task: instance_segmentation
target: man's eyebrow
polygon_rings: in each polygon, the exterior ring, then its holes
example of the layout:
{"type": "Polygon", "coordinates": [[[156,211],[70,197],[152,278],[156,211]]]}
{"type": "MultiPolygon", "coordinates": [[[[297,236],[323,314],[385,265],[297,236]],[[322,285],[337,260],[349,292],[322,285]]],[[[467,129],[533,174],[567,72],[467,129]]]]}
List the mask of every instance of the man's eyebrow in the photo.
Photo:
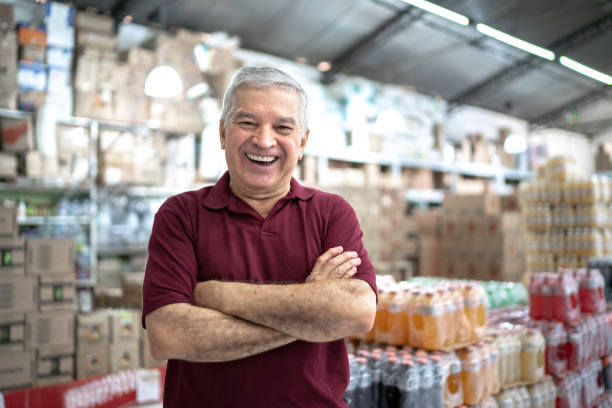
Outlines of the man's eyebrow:
{"type": "Polygon", "coordinates": [[[295,126],[297,126],[297,123],[295,119],[291,117],[280,117],[278,120],[278,122],[282,122],[291,124],[295,126]]]}
{"type": "Polygon", "coordinates": [[[242,119],[243,118],[247,118],[255,120],[257,119],[255,115],[248,112],[242,111],[240,111],[236,113],[233,119],[234,120],[242,119]]]}

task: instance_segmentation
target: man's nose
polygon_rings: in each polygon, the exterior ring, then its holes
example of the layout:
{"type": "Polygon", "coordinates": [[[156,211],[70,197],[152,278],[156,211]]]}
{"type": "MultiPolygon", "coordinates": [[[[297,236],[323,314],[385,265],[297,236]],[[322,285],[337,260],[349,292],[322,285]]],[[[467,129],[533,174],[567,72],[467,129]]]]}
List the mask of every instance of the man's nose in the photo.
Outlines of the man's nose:
{"type": "Polygon", "coordinates": [[[259,147],[263,149],[273,147],[276,141],[274,131],[271,126],[261,126],[254,138],[254,143],[259,147]]]}

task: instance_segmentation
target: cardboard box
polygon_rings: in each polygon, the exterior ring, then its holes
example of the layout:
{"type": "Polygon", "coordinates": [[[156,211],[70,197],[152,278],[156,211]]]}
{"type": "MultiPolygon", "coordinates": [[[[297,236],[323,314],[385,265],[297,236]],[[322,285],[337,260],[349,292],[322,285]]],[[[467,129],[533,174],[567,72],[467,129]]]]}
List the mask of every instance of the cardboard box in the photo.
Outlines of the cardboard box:
{"type": "Polygon", "coordinates": [[[93,31],[105,34],[114,34],[114,21],[112,17],[88,12],[77,12],[75,22],[76,29],[82,31],[93,31]]]}
{"type": "Polygon", "coordinates": [[[19,352],[6,352],[0,353],[0,389],[7,389],[30,386],[32,384],[33,376],[33,355],[31,351],[23,351],[19,352]]]}
{"type": "Polygon", "coordinates": [[[65,279],[61,279],[45,276],[39,276],[38,305],[38,310],[42,312],[48,311],[61,310],[74,311],[76,304],[76,293],[74,280],[65,279]]]}
{"type": "Polygon", "coordinates": [[[13,30],[14,27],[13,6],[12,4],[0,4],[0,30],[13,30]]]}
{"type": "Polygon", "coordinates": [[[75,319],[74,312],[68,311],[51,311],[53,312],[31,313],[26,314],[27,328],[29,335],[27,342],[28,348],[37,349],[48,351],[67,350],[74,350],[74,325],[75,319]]]}
{"type": "Polygon", "coordinates": [[[45,22],[47,29],[47,44],[62,47],[74,48],[74,8],[70,5],[57,2],[47,2],[45,6],[45,22]]]}
{"type": "Polygon", "coordinates": [[[67,348],[63,350],[52,350],[54,351],[38,350],[36,353],[34,384],[38,386],[58,384],[72,381],[74,377],[74,349],[67,348]]]}
{"type": "Polygon", "coordinates": [[[52,277],[74,279],[75,261],[75,245],[73,239],[41,238],[31,238],[26,240],[26,275],[42,275],[52,277]]]}
{"type": "Polygon", "coordinates": [[[0,292],[3,296],[0,296],[0,313],[20,313],[31,312],[35,309],[36,281],[34,278],[23,276],[0,276],[0,292]]]}
{"type": "Polygon", "coordinates": [[[443,201],[442,207],[445,215],[498,215],[501,210],[501,204],[499,196],[489,193],[483,194],[459,195],[445,194],[443,201]]]}
{"type": "Polygon", "coordinates": [[[4,238],[0,237],[0,253],[1,257],[0,262],[0,276],[23,276],[25,273],[25,249],[24,240],[20,238],[4,238]]]}
{"type": "Polygon", "coordinates": [[[107,34],[89,31],[78,31],[76,37],[76,43],[78,47],[82,48],[86,47],[90,48],[94,48],[102,50],[111,51],[116,49],[118,44],[118,39],[116,35],[112,34],[107,34]]]}
{"type": "Polygon", "coordinates": [[[0,316],[0,333],[2,333],[2,337],[0,337],[0,354],[12,351],[21,351],[25,350],[25,314],[21,313],[2,313],[0,316]]]}
{"type": "Polygon", "coordinates": [[[442,240],[438,238],[432,238],[425,236],[421,236],[419,242],[419,270],[420,276],[439,276],[441,272],[443,264],[444,256],[442,244],[442,240]]]}
{"type": "Polygon", "coordinates": [[[25,152],[33,149],[34,145],[32,129],[32,122],[31,118],[16,119],[10,118],[0,118],[0,142],[3,151],[10,152],[25,152]]]}
{"type": "Polygon", "coordinates": [[[9,153],[0,152],[0,178],[5,178],[12,179],[17,177],[17,158],[15,154],[9,153]]]}
{"type": "Polygon", "coordinates": [[[75,94],[74,115],[78,117],[86,117],[101,120],[111,120],[113,115],[113,91],[105,90],[103,91],[87,91],[89,92],[77,91],[75,94]]]}
{"type": "Polygon", "coordinates": [[[437,210],[430,210],[426,211],[416,212],[414,217],[416,221],[418,233],[421,237],[423,235],[430,236],[441,236],[443,228],[443,220],[441,211],[437,210]]]}
{"type": "Polygon", "coordinates": [[[16,80],[16,70],[14,73],[14,78],[13,84],[15,85],[10,85],[5,88],[2,84],[3,80],[3,76],[0,71],[0,108],[4,109],[8,109],[17,110],[17,98],[18,92],[16,91],[17,87],[16,80]],[[5,92],[5,89],[11,89],[13,88],[16,90],[8,92],[5,92]]]}
{"type": "Polygon", "coordinates": [[[96,376],[105,375],[109,373],[109,346],[108,342],[104,342],[94,345],[84,345],[78,347],[76,355],[76,379],[83,379],[96,376]]]}
{"type": "Polygon", "coordinates": [[[140,354],[139,339],[128,341],[124,341],[117,343],[111,343],[109,349],[109,364],[110,372],[115,372],[138,368],[140,367],[140,354]]]}
{"type": "Polygon", "coordinates": [[[98,311],[87,314],[79,314],[77,317],[77,347],[79,350],[86,346],[93,346],[102,344],[107,345],[109,342],[110,337],[109,328],[109,317],[106,311],[98,311]]]}
{"type": "MultiPolygon", "coordinates": [[[[18,230],[17,219],[17,208],[15,207],[0,206],[0,237],[9,238],[17,237],[18,230]]],[[[2,245],[0,248],[4,248],[2,245]]],[[[4,264],[4,262],[1,263],[4,264]]]]}
{"type": "Polygon", "coordinates": [[[39,109],[45,104],[47,95],[44,90],[25,91],[21,90],[18,93],[18,107],[20,110],[31,111],[33,112],[39,109]]]}
{"type": "Polygon", "coordinates": [[[110,342],[112,343],[138,340],[140,336],[140,329],[141,324],[139,311],[134,309],[120,309],[116,310],[108,310],[109,317],[110,337],[110,342]]]}
{"type": "Polygon", "coordinates": [[[8,30],[0,29],[0,54],[3,60],[8,60],[6,62],[12,63],[16,68],[17,50],[18,52],[17,34],[12,28],[8,30]]]}
{"type": "Polygon", "coordinates": [[[45,64],[46,56],[46,48],[35,45],[21,45],[19,48],[19,59],[23,61],[30,62],[35,62],[45,64]]]}
{"type": "Polygon", "coordinates": [[[47,156],[38,151],[32,150],[27,152],[22,156],[21,171],[23,174],[30,178],[47,178],[55,176],[59,173],[59,161],[57,156],[47,156]]]}
{"type": "Polygon", "coordinates": [[[33,45],[45,48],[47,36],[45,27],[42,25],[37,25],[33,23],[19,23],[17,28],[18,40],[19,45],[33,45]]]}

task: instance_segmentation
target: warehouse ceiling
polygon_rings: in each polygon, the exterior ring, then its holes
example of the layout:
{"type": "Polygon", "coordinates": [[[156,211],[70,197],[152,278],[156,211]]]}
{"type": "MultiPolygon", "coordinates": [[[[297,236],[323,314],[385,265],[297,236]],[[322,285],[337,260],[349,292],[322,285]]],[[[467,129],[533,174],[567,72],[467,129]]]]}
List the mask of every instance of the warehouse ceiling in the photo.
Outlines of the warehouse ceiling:
{"type": "Polygon", "coordinates": [[[574,72],[554,61],[542,59],[483,35],[473,26],[480,22],[574,60],[612,76],[612,0],[431,0],[438,5],[470,17],[470,26],[460,26],[397,0],[115,0],[106,1],[76,0],[78,7],[95,7],[121,20],[128,15],[138,24],[160,23],[168,27],[180,27],[207,32],[222,31],[241,37],[243,47],[291,59],[304,58],[313,66],[322,61],[331,61],[332,69],[322,74],[322,81],[333,81],[337,73],[358,75],[384,82],[409,86],[423,93],[441,96],[453,105],[470,104],[519,117],[541,127],[560,127],[593,136],[612,128],[612,87],[574,72]]]}

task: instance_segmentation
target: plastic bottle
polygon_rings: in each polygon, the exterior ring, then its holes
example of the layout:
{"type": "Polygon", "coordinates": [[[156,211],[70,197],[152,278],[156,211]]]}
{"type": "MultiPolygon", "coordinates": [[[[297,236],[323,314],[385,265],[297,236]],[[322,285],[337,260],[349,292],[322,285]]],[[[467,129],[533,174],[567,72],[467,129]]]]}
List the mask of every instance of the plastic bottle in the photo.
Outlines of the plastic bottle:
{"type": "Polygon", "coordinates": [[[406,304],[406,297],[404,296],[404,292],[398,289],[391,290],[391,295],[388,302],[389,338],[389,343],[398,346],[407,344],[407,339],[405,339],[405,332],[406,334],[405,326],[406,320],[405,316],[406,304]]]}
{"type": "Polygon", "coordinates": [[[460,351],[460,356],[462,367],[461,377],[462,383],[462,387],[464,394],[464,403],[468,405],[474,405],[479,402],[483,394],[483,383],[480,377],[480,362],[476,350],[472,345],[460,351]]]}
{"type": "Polygon", "coordinates": [[[499,393],[500,389],[499,368],[499,351],[494,340],[489,338],[485,343],[488,349],[489,357],[489,369],[487,374],[490,384],[489,390],[491,395],[499,393]]]}
{"type": "Polygon", "coordinates": [[[455,315],[454,320],[456,325],[456,329],[455,343],[464,343],[470,340],[471,332],[471,327],[464,310],[465,305],[461,289],[458,285],[452,285],[450,288],[451,296],[454,301],[455,306],[454,311],[455,315]]]}
{"type": "Polygon", "coordinates": [[[583,336],[582,325],[577,324],[575,325],[571,325],[567,327],[567,366],[568,370],[574,370],[578,369],[581,365],[584,358],[583,356],[586,350],[585,350],[583,342],[583,336]]]}
{"type": "Polygon", "coordinates": [[[433,382],[432,383],[430,397],[431,395],[430,406],[432,408],[444,408],[444,370],[439,356],[435,355],[430,357],[431,362],[432,374],[433,382]]]}
{"type": "Polygon", "coordinates": [[[379,301],[377,307],[377,311],[375,319],[375,342],[388,344],[390,335],[389,305],[393,295],[388,289],[379,289],[379,301]]]}
{"type": "Polygon", "coordinates": [[[529,314],[532,319],[537,320],[542,318],[542,296],[541,292],[543,281],[543,275],[536,273],[531,276],[529,283],[529,314]]]}
{"type": "MultiPolygon", "coordinates": [[[[400,392],[399,408],[415,408],[419,405],[416,405],[417,399],[417,389],[418,373],[414,361],[411,359],[407,359],[402,362],[403,369],[401,370],[402,374],[399,380],[398,388],[400,392]]],[[[378,408],[378,405],[374,406],[378,408]]]]}
{"type": "Polygon", "coordinates": [[[486,333],[486,320],[485,297],[484,291],[480,285],[466,284],[462,290],[464,298],[465,314],[471,326],[471,330],[470,339],[474,341],[483,337],[486,333]]]}
{"type": "Polygon", "coordinates": [[[456,342],[457,332],[457,323],[454,318],[455,316],[455,309],[456,309],[454,300],[452,297],[450,289],[446,288],[439,290],[440,299],[444,309],[443,317],[442,321],[442,325],[445,330],[443,332],[443,342],[444,346],[448,346],[453,344],[456,342]]]}
{"type": "Polygon", "coordinates": [[[542,390],[538,383],[537,385],[531,387],[529,391],[530,397],[530,407],[533,408],[543,408],[543,399],[542,390]]]}
{"type": "Polygon", "coordinates": [[[544,376],[545,372],[544,362],[545,344],[544,338],[538,330],[532,329],[528,329],[522,339],[521,364],[521,379],[525,381],[538,381],[544,376]]]}
{"type": "Polygon", "coordinates": [[[578,284],[572,275],[569,271],[562,271],[555,285],[554,308],[554,316],[556,320],[568,323],[575,321],[580,318],[578,298],[578,284]]]}
{"type": "Polygon", "coordinates": [[[371,355],[370,364],[372,383],[371,391],[372,395],[372,406],[376,407],[380,406],[381,401],[382,385],[382,362],[381,355],[378,351],[373,350],[371,355]]]}
{"type": "Polygon", "coordinates": [[[546,373],[551,374],[559,375],[567,369],[567,336],[563,324],[558,322],[548,324],[546,335],[546,373]]]}
{"type": "Polygon", "coordinates": [[[399,403],[399,398],[400,398],[398,386],[398,372],[399,370],[397,357],[392,356],[388,358],[388,362],[383,375],[383,381],[382,408],[395,408],[399,403]]]}
{"type": "Polygon", "coordinates": [[[359,383],[359,369],[356,361],[353,355],[349,355],[349,383],[346,390],[344,394],[345,397],[348,401],[348,406],[351,408],[357,407],[356,397],[356,393],[357,387],[359,383]]]}
{"type": "Polygon", "coordinates": [[[521,337],[522,333],[518,331],[513,333],[510,337],[511,341],[511,351],[509,359],[510,375],[511,383],[518,383],[521,379],[522,371],[521,362],[522,364],[521,357],[522,346],[521,337]]]}
{"type": "Polygon", "coordinates": [[[461,380],[461,362],[455,353],[453,351],[447,355],[446,376],[444,387],[444,408],[451,408],[459,406],[463,401],[463,392],[461,380]]]}
{"type": "Polygon", "coordinates": [[[424,324],[424,338],[423,347],[431,350],[444,348],[445,329],[443,326],[443,316],[444,308],[440,301],[437,291],[429,291],[425,293],[423,302],[420,309],[424,324]]]}
{"type": "Polygon", "coordinates": [[[507,335],[501,334],[503,335],[498,335],[495,339],[495,343],[499,353],[498,374],[500,385],[505,385],[509,383],[508,378],[507,369],[508,371],[507,362],[508,356],[507,339],[507,335]]]}
{"type": "Polygon", "coordinates": [[[425,298],[424,292],[420,291],[414,291],[410,300],[410,309],[409,341],[409,345],[414,348],[418,348],[423,347],[425,336],[425,325],[423,317],[421,313],[421,306],[425,298]]]}
{"type": "Polygon", "coordinates": [[[606,304],[604,293],[605,283],[601,272],[597,269],[589,269],[585,276],[580,282],[579,296],[580,308],[583,313],[599,314],[605,312],[606,304]]]}
{"type": "Polygon", "coordinates": [[[364,357],[358,357],[356,360],[357,362],[359,378],[356,391],[355,396],[356,403],[358,408],[365,407],[371,407],[373,403],[372,390],[372,382],[371,373],[367,365],[367,359],[364,357]]]}

